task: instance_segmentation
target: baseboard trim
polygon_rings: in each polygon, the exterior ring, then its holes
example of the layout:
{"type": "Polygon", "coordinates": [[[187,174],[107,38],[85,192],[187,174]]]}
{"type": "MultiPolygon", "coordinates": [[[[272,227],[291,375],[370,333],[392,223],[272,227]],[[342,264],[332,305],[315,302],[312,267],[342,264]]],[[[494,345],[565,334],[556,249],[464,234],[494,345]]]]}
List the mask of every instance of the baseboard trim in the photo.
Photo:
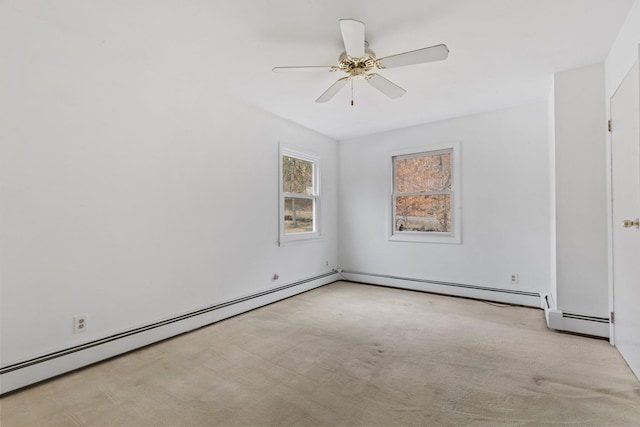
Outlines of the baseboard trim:
{"type": "Polygon", "coordinates": [[[346,280],[368,284],[380,285],[452,296],[456,296],[533,307],[538,308],[542,308],[542,303],[539,293],[466,284],[423,279],[354,271],[346,270],[342,270],[342,275],[346,280]]]}
{"type": "Polygon", "coordinates": [[[5,366],[0,368],[0,395],[38,382],[148,345],[225,319],[330,283],[340,280],[338,272],[332,271],[242,297],[205,307],[194,311],[79,345],[5,366]]]}
{"type": "Polygon", "coordinates": [[[551,295],[543,295],[545,314],[548,328],[561,331],[576,333],[606,338],[610,337],[610,323],[608,318],[567,312],[555,308],[555,302],[551,295]]]}

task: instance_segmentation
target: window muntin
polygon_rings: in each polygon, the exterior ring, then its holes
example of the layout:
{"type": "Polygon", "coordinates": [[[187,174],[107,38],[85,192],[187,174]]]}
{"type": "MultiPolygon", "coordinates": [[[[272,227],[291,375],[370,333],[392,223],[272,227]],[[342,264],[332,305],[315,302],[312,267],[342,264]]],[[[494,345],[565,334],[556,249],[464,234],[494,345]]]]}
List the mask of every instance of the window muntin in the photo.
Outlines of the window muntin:
{"type": "Polygon", "coordinates": [[[319,191],[319,160],[314,156],[281,148],[280,168],[280,242],[292,240],[301,240],[318,237],[318,217],[320,196],[319,191]]]}
{"type": "Polygon", "coordinates": [[[393,208],[393,235],[414,234],[426,234],[451,235],[454,231],[452,194],[453,190],[453,149],[440,150],[402,155],[393,157],[393,208]]]}

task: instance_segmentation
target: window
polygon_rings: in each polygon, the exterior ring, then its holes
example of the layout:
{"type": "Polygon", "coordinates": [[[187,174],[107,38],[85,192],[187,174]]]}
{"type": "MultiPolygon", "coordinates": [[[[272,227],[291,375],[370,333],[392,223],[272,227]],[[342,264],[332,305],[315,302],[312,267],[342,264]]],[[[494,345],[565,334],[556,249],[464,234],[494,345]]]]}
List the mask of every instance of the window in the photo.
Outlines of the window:
{"type": "Polygon", "coordinates": [[[280,243],[319,237],[318,224],[319,200],[319,159],[313,156],[281,148],[280,163],[280,243]]]}
{"type": "Polygon", "coordinates": [[[455,144],[441,149],[416,153],[402,154],[392,156],[392,211],[391,240],[460,243],[459,223],[459,205],[456,174],[459,145],[455,144]]]}

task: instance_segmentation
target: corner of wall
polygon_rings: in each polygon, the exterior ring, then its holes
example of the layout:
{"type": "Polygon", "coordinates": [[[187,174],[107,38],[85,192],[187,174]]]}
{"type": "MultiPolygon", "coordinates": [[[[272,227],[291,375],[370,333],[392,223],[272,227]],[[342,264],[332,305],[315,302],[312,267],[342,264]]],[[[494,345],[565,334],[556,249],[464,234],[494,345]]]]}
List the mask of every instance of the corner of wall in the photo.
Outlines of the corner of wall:
{"type": "Polygon", "coordinates": [[[554,301],[557,300],[557,290],[556,237],[556,175],[555,170],[556,166],[555,155],[555,79],[552,77],[550,92],[548,98],[548,123],[549,167],[549,192],[550,238],[550,293],[554,301]]]}

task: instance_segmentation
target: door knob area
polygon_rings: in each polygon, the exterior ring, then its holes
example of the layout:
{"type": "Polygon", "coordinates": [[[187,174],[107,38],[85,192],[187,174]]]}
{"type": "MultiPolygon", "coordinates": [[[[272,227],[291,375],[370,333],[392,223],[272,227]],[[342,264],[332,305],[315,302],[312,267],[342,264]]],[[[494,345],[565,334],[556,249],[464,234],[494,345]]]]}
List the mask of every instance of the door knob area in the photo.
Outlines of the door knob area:
{"type": "Polygon", "coordinates": [[[623,226],[626,228],[630,228],[634,227],[636,228],[640,228],[640,219],[638,218],[634,219],[636,220],[624,220],[623,222],[623,226]]]}

